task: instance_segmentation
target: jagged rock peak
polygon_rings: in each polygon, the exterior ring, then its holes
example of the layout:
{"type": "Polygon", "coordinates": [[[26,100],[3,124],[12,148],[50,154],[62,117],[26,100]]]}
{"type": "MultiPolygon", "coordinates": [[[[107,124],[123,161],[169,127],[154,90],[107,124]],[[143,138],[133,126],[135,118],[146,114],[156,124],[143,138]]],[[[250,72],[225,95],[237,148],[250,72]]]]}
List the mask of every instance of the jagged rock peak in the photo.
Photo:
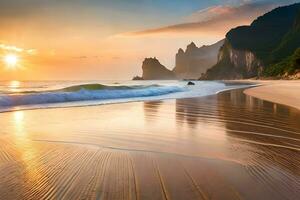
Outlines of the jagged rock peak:
{"type": "Polygon", "coordinates": [[[160,64],[159,60],[155,57],[151,58],[153,57],[148,57],[150,58],[145,58],[143,62],[144,65],[156,63],[156,64],[160,64]]]}
{"type": "Polygon", "coordinates": [[[187,46],[196,47],[197,47],[194,42],[192,42],[187,46]]]}
{"type": "Polygon", "coordinates": [[[187,49],[192,49],[197,48],[197,47],[194,42],[191,42],[187,47],[187,49]]]}
{"type": "Polygon", "coordinates": [[[184,54],[184,51],[181,47],[180,49],[179,47],[178,54],[184,54]]]}
{"type": "Polygon", "coordinates": [[[199,49],[198,48],[195,44],[196,43],[192,42],[187,46],[186,53],[193,52],[199,49]]]}

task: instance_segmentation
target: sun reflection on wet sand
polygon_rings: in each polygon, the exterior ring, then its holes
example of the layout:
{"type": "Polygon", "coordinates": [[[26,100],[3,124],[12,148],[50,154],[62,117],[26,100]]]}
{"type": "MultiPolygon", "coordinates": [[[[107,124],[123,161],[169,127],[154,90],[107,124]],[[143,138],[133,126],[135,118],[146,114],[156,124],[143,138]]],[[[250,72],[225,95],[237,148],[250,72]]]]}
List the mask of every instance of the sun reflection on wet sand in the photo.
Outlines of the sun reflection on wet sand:
{"type": "MultiPolygon", "coordinates": [[[[28,133],[26,129],[26,116],[24,111],[17,111],[12,113],[13,119],[12,118],[14,128],[15,142],[15,144],[20,156],[20,159],[25,167],[26,168],[25,175],[27,182],[33,184],[39,180],[41,176],[40,172],[36,169],[36,167],[38,159],[37,160],[38,153],[35,145],[31,140],[28,135],[28,133]]],[[[25,185],[28,186],[30,185],[25,185]]]]}
{"type": "Polygon", "coordinates": [[[23,129],[24,123],[23,119],[24,121],[24,112],[22,111],[17,111],[13,113],[13,118],[14,126],[16,130],[16,132],[15,132],[18,137],[23,137],[24,135],[24,131],[23,129]]]}

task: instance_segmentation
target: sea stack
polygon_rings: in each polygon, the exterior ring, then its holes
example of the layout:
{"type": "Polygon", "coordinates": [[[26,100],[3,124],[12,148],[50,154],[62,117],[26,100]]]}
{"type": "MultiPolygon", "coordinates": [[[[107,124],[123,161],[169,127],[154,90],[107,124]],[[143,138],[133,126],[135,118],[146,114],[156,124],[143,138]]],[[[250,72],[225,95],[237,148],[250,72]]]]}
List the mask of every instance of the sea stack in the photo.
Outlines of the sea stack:
{"type": "Polygon", "coordinates": [[[170,70],[169,70],[164,66],[154,57],[155,58],[146,58],[143,62],[142,66],[143,74],[142,76],[143,80],[169,80],[176,79],[176,77],[174,73],[170,70]]]}

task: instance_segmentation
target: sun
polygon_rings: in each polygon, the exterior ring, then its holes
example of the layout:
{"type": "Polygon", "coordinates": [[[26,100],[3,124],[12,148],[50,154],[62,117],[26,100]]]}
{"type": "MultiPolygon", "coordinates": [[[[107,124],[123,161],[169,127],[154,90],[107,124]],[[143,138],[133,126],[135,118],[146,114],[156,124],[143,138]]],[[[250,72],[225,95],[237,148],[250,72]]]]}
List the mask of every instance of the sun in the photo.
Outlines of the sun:
{"type": "Polygon", "coordinates": [[[18,56],[14,54],[9,54],[4,56],[4,61],[8,67],[12,68],[16,67],[17,64],[19,59],[18,60],[18,56]]]}

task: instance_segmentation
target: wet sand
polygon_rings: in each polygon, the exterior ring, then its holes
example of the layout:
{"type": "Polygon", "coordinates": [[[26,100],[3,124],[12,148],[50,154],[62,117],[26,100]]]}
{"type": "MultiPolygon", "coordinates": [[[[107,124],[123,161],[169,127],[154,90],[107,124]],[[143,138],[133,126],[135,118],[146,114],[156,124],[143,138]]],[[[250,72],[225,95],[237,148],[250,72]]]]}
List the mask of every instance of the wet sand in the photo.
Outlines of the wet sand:
{"type": "Polygon", "coordinates": [[[300,110],[300,97],[299,93],[300,89],[300,81],[282,81],[278,80],[280,81],[271,81],[259,82],[264,85],[262,86],[253,88],[245,90],[245,93],[254,97],[274,102],[286,105],[291,106],[300,110]]]}
{"type": "Polygon", "coordinates": [[[242,90],[232,90],[208,97],[200,98],[118,104],[86,107],[20,111],[0,114],[0,199],[140,199],[223,199],[273,199],[299,199],[300,181],[300,111],[293,108],[261,100],[245,95],[242,90]]]}

